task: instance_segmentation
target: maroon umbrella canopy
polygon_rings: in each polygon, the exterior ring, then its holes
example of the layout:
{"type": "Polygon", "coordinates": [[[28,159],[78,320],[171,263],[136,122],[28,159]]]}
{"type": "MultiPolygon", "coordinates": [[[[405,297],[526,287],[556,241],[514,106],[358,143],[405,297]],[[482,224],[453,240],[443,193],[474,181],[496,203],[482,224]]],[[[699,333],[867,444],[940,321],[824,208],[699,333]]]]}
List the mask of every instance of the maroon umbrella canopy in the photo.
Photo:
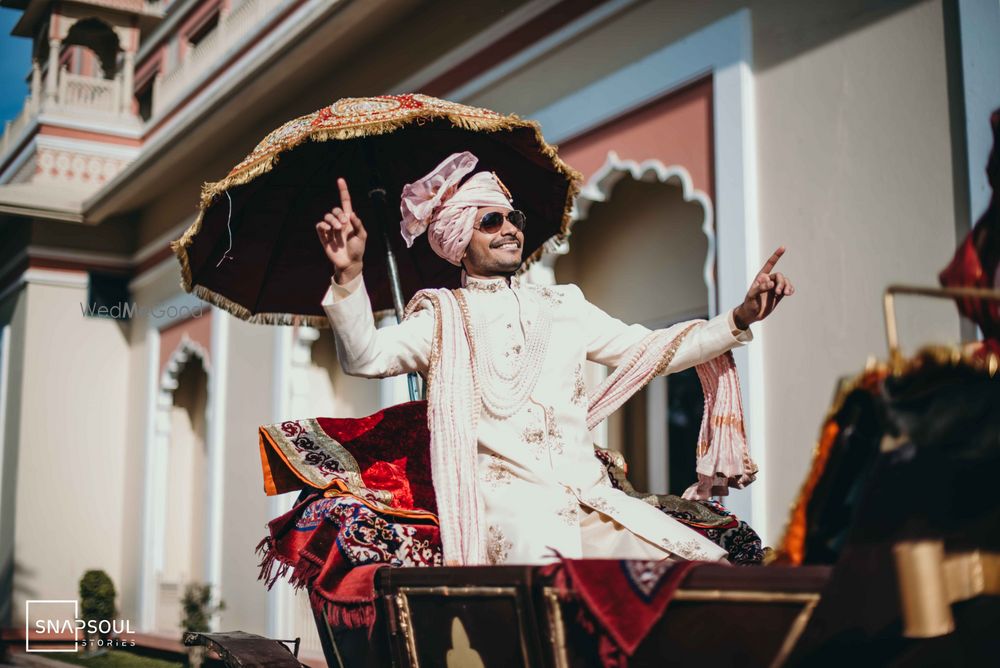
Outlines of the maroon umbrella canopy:
{"type": "Polygon", "coordinates": [[[314,225],[339,201],[335,179],[344,177],[350,187],[354,209],[370,230],[364,258],[364,278],[375,311],[393,308],[384,237],[373,229],[379,218],[367,193],[373,188],[385,189],[387,236],[396,256],[404,302],[422,288],[459,286],[460,270],[434,254],[423,235],[408,250],[399,232],[399,204],[402,187],[426,174],[451,153],[468,150],[480,158],[476,169],[493,170],[512,192],[515,205],[526,213],[525,266],[538,257],[546,240],[567,235],[572,201],[579,187],[580,175],[560,160],[554,148],[546,144],[536,123],[419,94],[368,98],[345,98],[310,115],[294,119],[271,133],[221,181],[204,185],[198,219],[172,246],[181,265],[183,288],[249,322],[276,324],[300,323],[323,327],[328,324],[320,303],[329,285],[333,269],[318,240],[314,225]]]}

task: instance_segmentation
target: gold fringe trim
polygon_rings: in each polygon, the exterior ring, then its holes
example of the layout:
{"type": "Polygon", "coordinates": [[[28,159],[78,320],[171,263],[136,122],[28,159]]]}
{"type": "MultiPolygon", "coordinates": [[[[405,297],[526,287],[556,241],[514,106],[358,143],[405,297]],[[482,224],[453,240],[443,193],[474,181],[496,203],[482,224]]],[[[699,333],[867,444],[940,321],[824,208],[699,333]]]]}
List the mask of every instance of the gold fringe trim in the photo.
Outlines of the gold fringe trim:
{"type": "Polygon", "coordinates": [[[421,124],[435,120],[447,120],[460,129],[483,132],[491,132],[527,128],[532,129],[540,152],[569,183],[559,232],[541,245],[523,263],[518,273],[522,273],[545,254],[545,245],[550,241],[561,243],[569,237],[572,220],[573,203],[582,185],[583,175],[568,165],[558,156],[557,147],[544,141],[538,121],[522,119],[514,114],[492,118],[475,118],[458,114],[432,110],[422,112],[418,110],[408,117],[360,124],[338,129],[322,128],[296,135],[273,151],[243,166],[237,166],[221,181],[204,183],[201,190],[198,217],[180,238],[169,243],[181,266],[181,287],[187,292],[192,293],[248,322],[273,325],[304,324],[314,327],[328,327],[329,323],[325,317],[278,313],[252,314],[246,308],[203,286],[194,285],[187,250],[200,230],[205,212],[217,196],[236,186],[244,185],[272,170],[279,160],[281,154],[307,141],[338,141],[387,134],[413,124],[421,124]]]}
{"type": "Polygon", "coordinates": [[[931,345],[921,348],[914,356],[904,359],[898,359],[886,365],[894,376],[902,376],[919,370],[929,365],[946,366],[959,366],[964,365],[988,374],[991,378],[995,376],[1000,366],[1000,358],[993,352],[983,355],[977,354],[981,342],[976,341],[961,346],[953,345],[931,345]]]}
{"type": "Polygon", "coordinates": [[[282,313],[261,313],[253,314],[243,306],[210,289],[200,285],[196,285],[188,292],[192,292],[199,298],[251,324],[280,325],[293,325],[308,326],[320,329],[330,327],[330,323],[325,316],[282,313]]]}

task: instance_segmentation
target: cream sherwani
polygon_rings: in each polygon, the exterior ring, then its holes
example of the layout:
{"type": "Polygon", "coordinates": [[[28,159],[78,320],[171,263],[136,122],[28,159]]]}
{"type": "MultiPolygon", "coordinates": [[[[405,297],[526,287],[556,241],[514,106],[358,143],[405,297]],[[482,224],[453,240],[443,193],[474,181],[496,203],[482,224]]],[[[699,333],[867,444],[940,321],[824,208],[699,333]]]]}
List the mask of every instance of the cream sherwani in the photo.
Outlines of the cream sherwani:
{"type": "MultiPolygon", "coordinates": [[[[463,290],[473,329],[473,345],[495,378],[517,378],[538,371],[526,400],[508,416],[498,417],[483,404],[478,422],[478,474],[488,535],[488,556],[491,563],[535,564],[550,561],[555,548],[563,557],[618,557],[647,558],[677,556],[688,559],[721,560],[726,554],[720,547],[651,506],[612,487],[602,464],[594,455],[592,439],[586,427],[587,395],[583,373],[587,359],[613,368],[650,330],[640,325],[626,325],[588,302],[575,284],[545,287],[502,279],[469,279],[463,290]]],[[[400,324],[377,330],[361,277],[344,286],[333,284],[322,302],[336,335],[339,359],[347,374],[375,378],[428,370],[434,330],[433,310],[420,309],[400,324]]],[[[752,339],[749,332],[736,329],[730,312],[712,319],[685,337],[664,373],[677,372],[713,358],[752,339]]]]}

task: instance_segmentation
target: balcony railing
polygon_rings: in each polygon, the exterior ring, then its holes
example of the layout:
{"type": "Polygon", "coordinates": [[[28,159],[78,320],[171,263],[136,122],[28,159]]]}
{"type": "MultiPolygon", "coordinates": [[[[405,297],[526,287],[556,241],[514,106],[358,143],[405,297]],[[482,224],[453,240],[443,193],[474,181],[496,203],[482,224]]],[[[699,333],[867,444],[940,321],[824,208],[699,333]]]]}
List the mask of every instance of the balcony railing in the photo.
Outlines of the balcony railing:
{"type": "Polygon", "coordinates": [[[139,12],[149,14],[162,14],[164,7],[162,0],[84,0],[87,4],[121,10],[131,12],[139,12]]]}
{"type": "Polygon", "coordinates": [[[25,100],[21,111],[14,119],[6,121],[2,138],[0,141],[0,156],[5,156],[13,147],[12,145],[22,133],[36,114],[37,108],[33,99],[29,96],[25,100]]]}
{"type": "Polygon", "coordinates": [[[55,86],[50,88],[45,80],[38,76],[32,88],[32,93],[26,98],[21,111],[14,119],[5,123],[3,135],[0,139],[0,162],[20,144],[25,131],[41,113],[73,117],[78,120],[119,123],[125,120],[137,122],[137,117],[132,112],[132,97],[126,93],[121,74],[112,79],[77,75],[61,69],[57,73],[55,86]]]}
{"type": "Polygon", "coordinates": [[[59,84],[58,105],[68,110],[79,110],[84,109],[101,112],[116,113],[122,109],[121,89],[120,80],[116,78],[111,80],[61,72],[59,84]]]}
{"type": "Polygon", "coordinates": [[[255,32],[269,15],[282,4],[283,0],[244,0],[225,14],[221,15],[217,27],[208,34],[196,45],[192,47],[177,67],[172,71],[167,73],[159,82],[153,96],[153,116],[158,115],[205,76],[221,64],[221,60],[230,49],[242,41],[251,33],[255,32]]]}

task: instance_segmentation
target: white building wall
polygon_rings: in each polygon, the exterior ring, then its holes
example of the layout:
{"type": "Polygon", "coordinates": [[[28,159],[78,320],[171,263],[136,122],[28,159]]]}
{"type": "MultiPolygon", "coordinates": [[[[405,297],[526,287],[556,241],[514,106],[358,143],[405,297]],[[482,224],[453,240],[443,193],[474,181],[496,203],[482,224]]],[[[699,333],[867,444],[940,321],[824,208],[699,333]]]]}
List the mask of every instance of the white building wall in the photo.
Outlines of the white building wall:
{"type": "Polygon", "coordinates": [[[128,511],[122,489],[126,448],[126,415],[108,408],[127,405],[128,344],[121,322],[99,318],[84,318],[80,310],[87,297],[86,275],[50,271],[46,277],[26,286],[27,317],[24,332],[20,428],[16,441],[18,450],[14,544],[15,563],[14,622],[23,621],[25,599],[76,599],[79,579],[87,569],[104,569],[116,584],[122,581],[121,552],[117,547],[122,537],[123,517],[128,511]]]}
{"type": "MultiPolygon", "coordinates": [[[[798,294],[761,328],[758,344],[763,347],[767,393],[766,439],[767,499],[771,542],[777,539],[787,520],[787,512],[807,470],[820,425],[839,377],[860,372],[868,355],[887,355],[880,297],[888,283],[936,284],[936,273],[946,265],[956,248],[952,170],[965,168],[952,163],[941,3],[923,2],[893,14],[833,41],[801,52],[757,74],[758,163],[762,249],[784,244],[790,249],[779,267],[794,279],[798,294]]],[[[956,342],[959,335],[957,315],[952,304],[900,299],[900,330],[908,349],[922,342],[956,342]]]]}

